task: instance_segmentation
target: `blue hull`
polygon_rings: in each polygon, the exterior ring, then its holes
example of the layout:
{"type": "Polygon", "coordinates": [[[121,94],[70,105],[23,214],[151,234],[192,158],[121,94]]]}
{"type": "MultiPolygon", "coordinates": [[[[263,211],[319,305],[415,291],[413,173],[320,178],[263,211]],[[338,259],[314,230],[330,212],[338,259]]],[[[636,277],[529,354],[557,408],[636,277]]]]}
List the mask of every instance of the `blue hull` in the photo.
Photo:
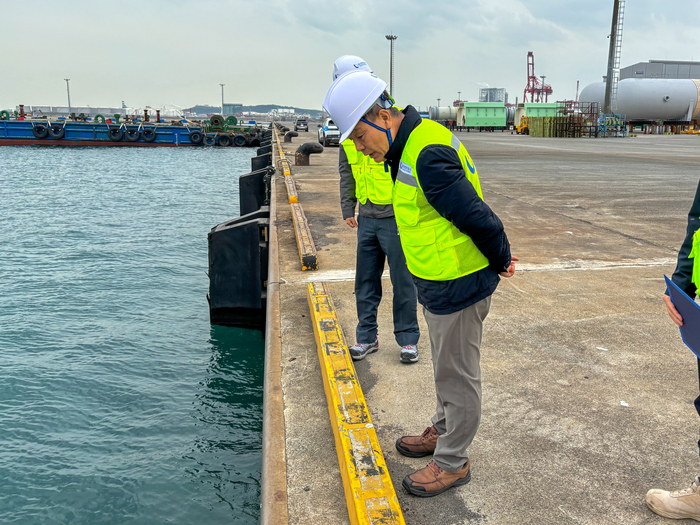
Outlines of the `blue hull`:
{"type": "Polygon", "coordinates": [[[141,124],[109,124],[74,122],[59,123],[51,121],[51,125],[63,128],[63,133],[59,132],[60,138],[55,138],[48,134],[45,138],[38,138],[34,133],[34,126],[48,127],[48,123],[44,121],[32,121],[0,120],[0,145],[75,145],[98,146],[195,146],[190,140],[189,133],[195,131],[202,133],[201,127],[176,126],[141,124]],[[154,130],[156,136],[151,140],[144,140],[144,129],[147,137],[151,137],[154,130]],[[122,132],[112,131],[112,138],[108,135],[109,129],[122,132]],[[137,140],[128,140],[128,134],[132,138],[137,140]],[[118,141],[114,139],[121,135],[118,141]]]}

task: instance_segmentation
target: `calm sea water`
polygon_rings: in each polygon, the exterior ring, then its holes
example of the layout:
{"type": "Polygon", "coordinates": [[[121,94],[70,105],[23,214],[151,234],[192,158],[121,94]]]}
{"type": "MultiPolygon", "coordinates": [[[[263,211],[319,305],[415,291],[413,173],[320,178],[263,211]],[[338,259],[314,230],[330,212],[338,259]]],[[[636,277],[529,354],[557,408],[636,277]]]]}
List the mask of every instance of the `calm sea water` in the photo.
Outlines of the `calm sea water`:
{"type": "Polygon", "coordinates": [[[254,148],[88,148],[0,147],[0,524],[245,524],[258,522],[262,416],[263,340],[261,332],[210,326],[208,317],[207,232],[216,224],[238,216],[238,176],[249,171],[254,148]]]}

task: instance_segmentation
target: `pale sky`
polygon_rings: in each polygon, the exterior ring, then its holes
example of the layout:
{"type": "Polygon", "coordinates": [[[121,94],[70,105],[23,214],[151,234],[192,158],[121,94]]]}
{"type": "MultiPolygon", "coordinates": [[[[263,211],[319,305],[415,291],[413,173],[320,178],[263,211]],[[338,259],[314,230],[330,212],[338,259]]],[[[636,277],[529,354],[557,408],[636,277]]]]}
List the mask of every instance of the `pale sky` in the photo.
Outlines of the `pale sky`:
{"type": "MultiPolygon", "coordinates": [[[[28,105],[67,105],[65,78],[70,78],[71,105],[119,106],[123,99],[130,107],[177,105],[184,108],[199,104],[220,105],[221,83],[225,84],[225,101],[247,104],[278,104],[320,109],[331,79],[333,60],[346,53],[363,57],[378,76],[389,82],[389,44],[384,35],[392,32],[399,36],[395,43],[395,97],[400,105],[425,106],[451,103],[461,90],[463,100],[477,100],[480,84],[507,88],[511,102],[522,98],[526,80],[526,53],[535,53],[535,73],[554,88],[553,100],[574,98],[578,78],[582,88],[601,79],[606,70],[613,0],[443,0],[435,3],[423,0],[357,0],[351,1],[287,0],[0,0],[0,57],[0,108],[12,108],[21,103],[28,105]]],[[[651,59],[700,60],[700,33],[697,29],[700,0],[628,0],[626,7],[621,67],[651,59]]]]}

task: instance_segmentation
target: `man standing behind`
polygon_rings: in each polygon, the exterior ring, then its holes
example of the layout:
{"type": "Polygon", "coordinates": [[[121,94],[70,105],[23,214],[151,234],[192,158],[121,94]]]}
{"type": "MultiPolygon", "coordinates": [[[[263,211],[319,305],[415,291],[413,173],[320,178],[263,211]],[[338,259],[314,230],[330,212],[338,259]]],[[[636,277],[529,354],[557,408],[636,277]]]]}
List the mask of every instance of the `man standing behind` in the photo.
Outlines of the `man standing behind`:
{"type": "MultiPolygon", "coordinates": [[[[382,276],[387,258],[393,290],[393,307],[394,337],[401,348],[400,359],[403,363],[415,363],[419,357],[417,345],[420,335],[417,319],[417,301],[415,288],[402,251],[392,204],[393,183],[390,172],[385,164],[376,162],[358,152],[352,140],[342,142],[339,154],[340,198],[343,218],[350,228],[358,228],[358,238],[355,281],[355,291],[358,320],[356,331],[356,344],[349,349],[352,359],[359,360],[378,350],[378,339],[377,310],[382,297],[382,276]],[[354,219],[358,199],[360,204],[358,219],[354,219]]],[[[369,66],[359,57],[346,55],[335,61],[333,76],[334,81],[340,76],[360,71],[372,72],[369,66]]]]}
{"type": "Polygon", "coordinates": [[[412,105],[399,112],[386,92],[386,83],[366,71],[341,76],[329,89],[324,105],[341,132],[341,140],[352,138],[357,149],[377,162],[389,162],[394,182],[393,205],[408,268],[413,275],[429,329],[437,403],[431,426],[420,435],[401,437],[395,445],[399,452],[410,457],[433,456],[433,462],[403,479],[403,485],[409,493],[421,497],[435,496],[451,488],[469,483],[471,476],[467,450],[478,429],[481,413],[480,347],[484,321],[490,309],[491,297],[499,282],[499,276],[511,277],[516,270],[502,222],[483,200],[477,171],[463,144],[443,126],[429,120],[423,120],[412,105]]]}
{"type": "MultiPolygon", "coordinates": [[[[691,297],[695,297],[700,285],[700,232],[700,183],[696,191],[695,198],[688,215],[688,222],[685,239],[679,251],[676,268],[672,278],[673,282],[691,297]]],[[[656,513],[667,518],[678,519],[693,519],[700,522],[700,476],[696,476],[689,487],[679,491],[671,492],[658,489],[651,489],[646,496],[646,501],[649,508],[656,513]]],[[[670,298],[666,293],[663,297],[670,317],[679,327],[683,325],[683,320],[670,298]]],[[[696,410],[700,416],[700,395],[694,401],[696,410]]],[[[698,360],[698,369],[700,377],[700,360],[698,360]]]]}

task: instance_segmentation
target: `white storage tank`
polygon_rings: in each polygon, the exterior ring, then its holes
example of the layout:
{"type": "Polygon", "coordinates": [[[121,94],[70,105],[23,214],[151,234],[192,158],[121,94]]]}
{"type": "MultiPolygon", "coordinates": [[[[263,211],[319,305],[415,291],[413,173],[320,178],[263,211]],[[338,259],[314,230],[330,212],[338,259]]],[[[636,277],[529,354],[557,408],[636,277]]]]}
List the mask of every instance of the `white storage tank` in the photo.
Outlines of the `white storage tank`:
{"type": "MultiPolygon", "coordinates": [[[[618,82],[617,108],[612,112],[625,115],[628,121],[644,121],[648,120],[663,121],[688,121],[700,118],[700,80],[684,79],[645,79],[625,79],[618,82]]],[[[605,94],[605,82],[598,82],[587,86],[580,92],[579,102],[599,102],[601,113],[603,109],[605,94]]]]}
{"type": "Polygon", "coordinates": [[[433,106],[429,108],[429,117],[431,120],[438,121],[446,120],[455,121],[457,120],[457,112],[458,108],[450,106],[448,107],[441,107],[433,106]]]}

